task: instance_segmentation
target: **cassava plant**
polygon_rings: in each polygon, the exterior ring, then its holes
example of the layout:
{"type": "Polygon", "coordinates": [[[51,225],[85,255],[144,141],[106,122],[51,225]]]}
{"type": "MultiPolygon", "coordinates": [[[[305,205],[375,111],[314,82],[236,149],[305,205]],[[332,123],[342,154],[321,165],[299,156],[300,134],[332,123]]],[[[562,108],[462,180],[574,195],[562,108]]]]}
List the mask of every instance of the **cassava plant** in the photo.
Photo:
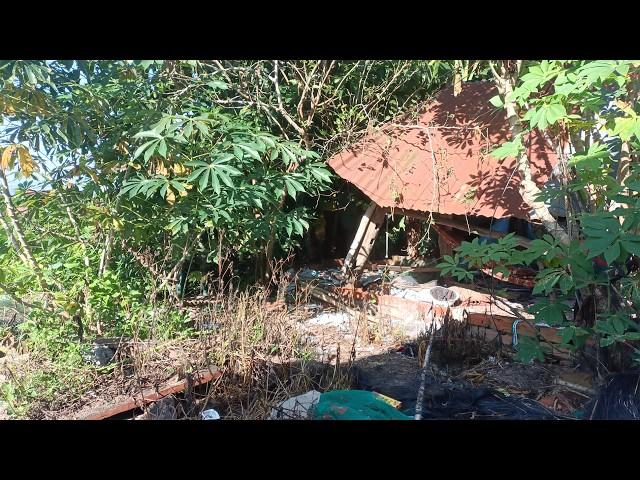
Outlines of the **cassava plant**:
{"type": "MultiPolygon", "coordinates": [[[[611,369],[627,368],[629,359],[640,360],[637,342],[640,338],[640,327],[637,316],[640,299],[638,292],[637,257],[640,253],[640,171],[637,167],[637,156],[640,139],[640,123],[638,97],[640,62],[630,61],[489,61],[500,94],[490,101],[495,107],[506,111],[512,139],[493,150],[492,155],[499,159],[515,156],[520,182],[520,192],[547,233],[523,250],[506,237],[495,244],[483,245],[464,243],[453,257],[446,258],[442,265],[446,272],[462,278],[470,275],[469,268],[479,268],[489,262],[506,273],[509,265],[530,264],[540,266],[533,294],[541,296],[530,311],[538,322],[562,328],[563,346],[574,350],[582,349],[589,338],[593,338],[599,347],[615,348],[621,355],[616,360],[610,355],[599,358],[599,365],[611,369]],[[548,186],[542,190],[532,181],[526,139],[534,128],[543,133],[549,145],[558,155],[557,186],[548,186]],[[554,218],[548,207],[549,201],[558,199],[566,205],[565,219],[554,218]]],[[[543,357],[543,346],[536,339],[523,343],[519,355],[525,361],[543,357]]]]}

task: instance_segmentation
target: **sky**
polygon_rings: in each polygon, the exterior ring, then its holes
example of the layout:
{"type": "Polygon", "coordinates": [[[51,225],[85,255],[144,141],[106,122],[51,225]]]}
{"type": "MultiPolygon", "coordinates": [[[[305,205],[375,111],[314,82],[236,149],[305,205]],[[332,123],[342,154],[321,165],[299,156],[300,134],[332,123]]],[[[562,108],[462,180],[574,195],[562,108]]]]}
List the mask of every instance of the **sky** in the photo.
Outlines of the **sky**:
{"type": "MultiPolygon", "coordinates": [[[[10,193],[14,193],[19,183],[23,182],[25,179],[16,175],[15,172],[10,172],[7,176],[9,187],[10,193]]],[[[10,141],[6,132],[8,125],[4,120],[0,125],[0,145],[5,145],[10,142],[10,141]]],[[[46,152],[42,151],[37,152],[40,158],[47,158],[46,152]]],[[[46,164],[47,167],[52,168],[53,166],[53,162],[47,159],[46,164]]],[[[33,154],[33,149],[29,143],[25,142],[20,142],[29,148],[33,154]]],[[[30,188],[37,190],[39,187],[39,185],[35,184],[30,188]]]]}

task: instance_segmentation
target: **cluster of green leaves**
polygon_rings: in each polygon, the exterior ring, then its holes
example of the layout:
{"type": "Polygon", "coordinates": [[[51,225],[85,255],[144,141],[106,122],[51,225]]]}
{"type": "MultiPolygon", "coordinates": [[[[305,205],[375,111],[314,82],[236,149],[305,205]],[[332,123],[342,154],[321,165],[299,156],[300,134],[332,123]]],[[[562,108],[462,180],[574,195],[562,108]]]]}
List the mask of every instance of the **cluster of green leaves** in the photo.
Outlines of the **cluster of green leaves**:
{"type": "MultiPolygon", "coordinates": [[[[212,111],[193,118],[163,116],[152,129],[133,136],[145,142],[134,153],[133,166],[139,168],[136,174],[125,182],[119,194],[134,204],[141,201],[145,208],[159,212],[166,221],[164,227],[174,235],[210,230],[224,230],[230,245],[240,253],[257,253],[275,233],[276,241],[285,248],[293,246],[295,237],[300,238],[309,226],[309,209],[282,208],[282,201],[288,197],[295,201],[300,195],[318,195],[329,186],[332,176],[323,164],[318,162],[318,155],[290,141],[283,141],[274,135],[256,130],[219,111],[212,111]]],[[[148,224],[148,216],[141,223],[148,224]]]]}
{"type": "Polygon", "coordinates": [[[509,274],[508,266],[520,264],[520,252],[516,249],[517,241],[515,234],[511,233],[499,238],[494,242],[488,242],[475,238],[470,242],[463,242],[456,250],[453,256],[445,255],[442,262],[436,266],[441,269],[442,274],[456,277],[459,281],[464,280],[472,280],[476,271],[483,268],[492,267],[495,272],[501,272],[507,279],[509,274]]]}
{"type": "MultiPolygon", "coordinates": [[[[512,251],[503,263],[541,264],[533,294],[544,295],[530,310],[539,322],[562,327],[565,346],[576,348],[581,347],[589,336],[597,335],[601,346],[638,340],[637,331],[638,326],[634,313],[640,305],[637,286],[638,280],[634,274],[618,280],[622,301],[617,310],[600,313],[595,329],[583,328],[567,321],[568,304],[573,302],[578,294],[610,283],[610,269],[629,274],[625,264],[632,255],[640,255],[638,177],[639,171],[633,169],[623,185],[615,180],[621,142],[629,142],[631,153],[637,152],[640,139],[637,98],[640,62],[608,60],[600,61],[545,61],[528,62],[514,90],[506,99],[496,97],[490,101],[495,107],[502,107],[505,101],[514,101],[520,107],[522,132],[493,151],[492,155],[498,158],[514,157],[522,153],[528,133],[535,129],[544,131],[553,143],[560,144],[571,138],[574,153],[568,159],[569,178],[561,186],[544,189],[538,199],[544,201],[567,199],[570,205],[583,204],[574,215],[579,231],[578,239],[562,246],[549,235],[534,241],[528,249],[512,251]],[[608,265],[605,269],[594,268],[594,259],[608,265]]],[[[536,340],[520,347],[523,359],[541,358],[541,346],[536,340]]]]}

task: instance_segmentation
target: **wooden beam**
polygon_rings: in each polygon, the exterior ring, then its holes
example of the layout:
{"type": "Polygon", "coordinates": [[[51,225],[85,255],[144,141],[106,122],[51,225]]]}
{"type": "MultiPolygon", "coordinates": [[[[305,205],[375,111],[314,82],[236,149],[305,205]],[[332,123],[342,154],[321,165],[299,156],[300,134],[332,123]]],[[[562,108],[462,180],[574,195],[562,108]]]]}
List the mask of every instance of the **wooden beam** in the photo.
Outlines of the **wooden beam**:
{"type": "MultiPolygon", "coordinates": [[[[506,235],[503,233],[492,231],[488,228],[476,226],[472,224],[467,225],[465,222],[446,217],[440,214],[433,213],[432,216],[428,213],[398,209],[394,209],[394,214],[397,213],[401,215],[427,220],[433,219],[436,224],[446,226],[469,233],[493,238],[500,238],[506,235]]],[[[531,243],[531,240],[525,237],[516,235],[514,238],[518,241],[518,244],[524,247],[528,247],[531,243]]]]}
{"type": "Polygon", "coordinates": [[[377,208],[379,208],[375,202],[371,202],[362,218],[349,250],[345,258],[342,268],[343,274],[347,273],[351,267],[353,261],[359,250],[371,218],[377,208]]]}
{"type": "Polygon", "coordinates": [[[442,269],[435,267],[422,267],[402,266],[385,264],[371,263],[367,263],[367,268],[374,270],[380,269],[397,272],[406,272],[408,271],[418,273],[431,273],[440,272],[442,269]]]}
{"type": "MultiPolygon", "coordinates": [[[[188,384],[187,379],[183,379],[162,385],[156,389],[148,389],[144,391],[140,397],[128,397],[119,402],[114,404],[110,404],[96,410],[93,410],[88,413],[76,415],[76,418],[83,420],[100,420],[109,418],[142,407],[147,404],[154,402],[169,395],[180,392],[186,389],[188,384]]],[[[222,371],[215,369],[205,369],[192,374],[193,380],[193,386],[198,386],[212,381],[222,376],[222,371]]]]}
{"type": "Polygon", "coordinates": [[[371,253],[374,244],[383,224],[385,216],[385,212],[383,208],[377,207],[376,208],[371,216],[370,221],[367,227],[361,244],[356,256],[354,271],[357,275],[362,271],[371,253]]]}

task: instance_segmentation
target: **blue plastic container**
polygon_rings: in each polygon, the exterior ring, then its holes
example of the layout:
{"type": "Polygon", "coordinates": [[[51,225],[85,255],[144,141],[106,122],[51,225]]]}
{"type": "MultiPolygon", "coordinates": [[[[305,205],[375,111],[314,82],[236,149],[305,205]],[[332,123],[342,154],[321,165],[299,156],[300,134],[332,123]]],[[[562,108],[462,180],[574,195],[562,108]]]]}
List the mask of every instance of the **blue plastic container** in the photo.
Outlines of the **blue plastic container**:
{"type": "MultiPolygon", "coordinates": [[[[494,219],[490,228],[490,231],[498,233],[502,233],[506,234],[509,232],[510,224],[510,217],[499,219],[494,219]]],[[[480,236],[480,243],[494,243],[498,241],[495,238],[480,236]]]]}

